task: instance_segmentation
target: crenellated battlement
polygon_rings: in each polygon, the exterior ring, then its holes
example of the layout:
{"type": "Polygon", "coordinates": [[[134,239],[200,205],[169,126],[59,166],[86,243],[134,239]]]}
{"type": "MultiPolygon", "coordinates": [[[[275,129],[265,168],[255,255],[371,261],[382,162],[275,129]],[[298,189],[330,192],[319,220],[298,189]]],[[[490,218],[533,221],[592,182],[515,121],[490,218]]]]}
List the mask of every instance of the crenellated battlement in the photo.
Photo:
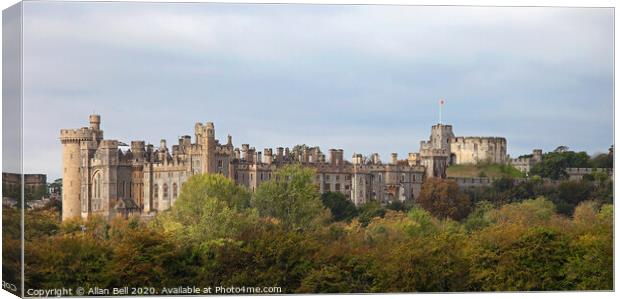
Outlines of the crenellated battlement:
{"type": "Polygon", "coordinates": [[[99,148],[102,149],[117,149],[119,146],[119,141],[117,140],[102,140],[99,144],[99,148]]]}
{"type": "Polygon", "coordinates": [[[91,128],[85,127],[77,129],[60,129],[60,139],[62,143],[78,143],[82,141],[88,141],[93,140],[93,136],[97,139],[103,139],[103,131],[97,130],[91,128]]]}
{"type": "Polygon", "coordinates": [[[465,143],[469,142],[473,143],[477,142],[478,143],[506,143],[506,139],[503,137],[488,137],[472,136],[468,136],[464,137],[458,136],[460,137],[455,137],[450,139],[450,142],[455,143],[465,143]]]}

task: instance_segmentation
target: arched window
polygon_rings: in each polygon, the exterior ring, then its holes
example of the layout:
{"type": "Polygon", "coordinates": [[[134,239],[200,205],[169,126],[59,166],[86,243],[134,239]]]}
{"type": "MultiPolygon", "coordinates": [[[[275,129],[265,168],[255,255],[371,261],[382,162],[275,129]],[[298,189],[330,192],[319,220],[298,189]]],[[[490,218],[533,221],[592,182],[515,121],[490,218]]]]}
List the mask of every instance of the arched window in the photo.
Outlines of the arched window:
{"type": "Polygon", "coordinates": [[[101,188],[102,184],[101,179],[101,173],[97,172],[94,177],[93,182],[92,197],[97,199],[101,197],[101,188]]]}
{"type": "Polygon", "coordinates": [[[178,192],[177,184],[175,183],[173,183],[173,198],[175,198],[176,200],[178,192]]]}
{"type": "Polygon", "coordinates": [[[168,199],[168,186],[169,185],[165,184],[163,186],[163,196],[164,200],[168,199]]]}
{"type": "Polygon", "coordinates": [[[154,184],[153,189],[154,195],[153,195],[155,199],[159,198],[159,189],[158,184],[154,184]]]}

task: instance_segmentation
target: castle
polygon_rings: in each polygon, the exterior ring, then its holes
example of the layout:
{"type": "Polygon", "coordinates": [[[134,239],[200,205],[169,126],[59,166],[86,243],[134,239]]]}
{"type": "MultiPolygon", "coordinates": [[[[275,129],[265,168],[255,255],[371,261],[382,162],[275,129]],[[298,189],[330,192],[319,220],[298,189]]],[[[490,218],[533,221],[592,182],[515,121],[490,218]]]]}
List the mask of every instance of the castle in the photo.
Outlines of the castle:
{"type": "Polygon", "coordinates": [[[419,153],[409,153],[407,159],[399,160],[396,153],[392,153],[389,162],[382,162],[376,153],[366,157],[360,154],[353,154],[351,161],[344,160],[343,149],[329,149],[329,158],[317,147],[276,148],[275,152],[269,147],[260,152],[246,144],[235,147],[229,134],[225,143],[221,143],[216,137],[214,123],[195,123],[193,143],[191,136],[183,136],[169,149],[166,140],[161,140],[159,148],[141,141],[131,141],[129,145],[117,140],[104,140],[100,115],[89,115],[90,126],[77,129],[64,129],[60,131],[63,171],[62,220],[79,217],[87,218],[91,215],[101,215],[108,218],[133,215],[150,216],[170,208],[179,196],[182,185],[194,174],[218,173],[253,191],[262,183],[271,179],[275,171],[285,165],[298,164],[316,169],[314,181],[321,192],[340,192],[357,205],[373,200],[384,202],[412,200],[419,195],[423,180],[428,177],[446,177],[446,169],[450,164],[477,163],[481,162],[506,163],[506,139],[495,137],[454,137],[451,125],[436,124],[432,126],[429,141],[421,141],[419,153]]]}

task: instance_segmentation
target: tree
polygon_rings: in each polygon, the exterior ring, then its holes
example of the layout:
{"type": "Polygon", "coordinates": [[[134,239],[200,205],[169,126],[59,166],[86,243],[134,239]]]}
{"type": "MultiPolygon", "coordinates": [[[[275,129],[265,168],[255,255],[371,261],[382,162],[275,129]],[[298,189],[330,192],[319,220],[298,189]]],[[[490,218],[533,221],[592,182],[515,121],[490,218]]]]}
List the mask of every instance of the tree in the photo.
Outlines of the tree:
{"type": "Polygon", "coordinates": [[[572,231],[574,235],[571,241],[571,254],[566,265],[567,280],[574,284],[574,289],[583,290],[613,290],[613,271],[613,208],[610,204],[601,206],[593,201],[586,201],[579,204],[575,210],[572,223],[572,231]]]}
{"type": "Polygon", "coordinates": [[[314,170],[309,168],[304,168],[298,165],[290,165],[279,169],[275,174],[275,178],[260,185],[255,192],[253,200],[253,205],[262,217],[273,217],[279,219],[284,227],[289,230],[300,229],[307,229],[317,224],[326,214],[320,198],[318,188],[313,181],[314,174],[314,170]]]}
{"type": "Polygon", "coordinates": [[[374,201],[370,201],[360,206],[359,211],[359,221],[362,226],[367,226],[374,218],[379,217],[384,217],[386,210],[380,206],[379,202],[374,201]]]}
{"type": "Polygon", "coordinates": [[[348,200],[342,193],[338,192],[326,192],[321,195],[321,199],[324,206],[330,209],[332,217],[336,221],[348,221],[357,216],[358,212],[355,206],[352,201],[348,200]]]}
{"type": "Polygon", "coordinates": [[[256,221],[257,217],[256,212],[250,208],[250,193],[244,188],[219,174],[203,174],[192,176],[182,187],[180,195],[171,209],[157,216],[152,225],[179,238],[200,243],[220,239],[232,238],[242,230],[243,226],[250,225],[256,221]]]}
{"type": "Polygon", "coordinates": [[[593,184],[585,180],[581,180],[577,181],[564,181],[559,184],[557,188],[557,199],[555,203],[558,207],[558,211],[567,215],[571,214],[576,206],[581,202],[586,200],[591,199],[591,194],[593,190],[593,184]]]}
{"type": "Polygon", "coordinates": [[[461,192],[456,182],[433,177],[425,180],[422,186],[420,194],[417,199],[417,203],[423,208],[428,211],[434,216],[441,219],[446,218],[451,218],[455,220],[459,220],[464,218],[469,214],[470,208],[470,200],[466,193],[461,192]]]}
{"type": "Polygon", "coordinates": [[[546,153],[543,156],[542,161],[533,166],[530,172],[533,175],[540,175],[541,177],[545,177],[553,179],[560,179],[567,178],[568,176],[565,170],[566,168],[579,167],[590,167],[590,159],[586,152],[576,152],[564,150],[557,151],[546,153]]]}
{"type": "Polygon", "coordinates": [[[592,167],[595,168],[613,168],[613,155],[611,154],[600,154],[593,157],[592,158],[590,162],[592,167]]]}
{"type": "Polygon", "coordinates": [[[534,227],[527,229],[522,233],[514,234],[511,229],[512,225],[502,227],[498,226],[494,227],[495,232],[490,235],[485,234],[486,230],[480,232],[473,243],[475,249],[471,253],[471,284],[475,290],[490,291],[529,291],[562,290],[570,289],[570,284],[566,281],[564,268],[569,256],[568,239],[561,231],[546,227],[534,227]],[[498,242],[494,237],[498,234],[503,234],[504,242],[498,242]]]}

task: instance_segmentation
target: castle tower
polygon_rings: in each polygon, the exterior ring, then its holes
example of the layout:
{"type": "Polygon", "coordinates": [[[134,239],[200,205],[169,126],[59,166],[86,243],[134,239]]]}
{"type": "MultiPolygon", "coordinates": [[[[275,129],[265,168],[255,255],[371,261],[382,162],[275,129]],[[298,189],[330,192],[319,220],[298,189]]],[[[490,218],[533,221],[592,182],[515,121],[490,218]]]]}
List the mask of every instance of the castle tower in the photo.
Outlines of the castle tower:
{"type": "Polygon", "coordinates": [[[100,115],[92,114],[94,115],[90,115],[89,118],[90,128],[94,130],[100,130],[100,124],[101,122],[100,115]]]}
{"type": "Polygon", "coordinates": [[[452,126],[450,125],[437,124],[432,126],[430,139],[431,143],[433,149],[440,149],[450,151],[450,139],[456,137],[453,133],[452,126]]]}
{"type": "Polygon", "coordinates": [[[200,152],[201,154],[201,173],[216,173],[216,156],[216,148],[217,142],[215,138],[215,130],[213,122],[207,122],[206,124],[196,123],[195,128],[195,132],[196,140],[197,144],[201,146],[200,152]]]}
{"type": "Polygon", "coordinates": [[[423,140],[420,144],[420,155],[421,165],[426,166],[426,177],[437,177],[446,178],[446,170],[449,164],[450,158],[450,143],[454,136],[451,125],[436,124],[431,127],[431,135],[428,142],[423,140]]]}
{"type": "Polygon", "coordinates": [[[80,169],[81,165],[80,143],[90,141],[100,141],[103,137],[103,131],[100,130],[100,115],[90,115],[89,120],[91,126],[78,129],[61,129],[60,135],[60,139],[62,146],[62,167],[63,179],[62,202],[62,220],[81,217],[81,203],[80,199],[81,179],[81,173],[80,169]]]}

